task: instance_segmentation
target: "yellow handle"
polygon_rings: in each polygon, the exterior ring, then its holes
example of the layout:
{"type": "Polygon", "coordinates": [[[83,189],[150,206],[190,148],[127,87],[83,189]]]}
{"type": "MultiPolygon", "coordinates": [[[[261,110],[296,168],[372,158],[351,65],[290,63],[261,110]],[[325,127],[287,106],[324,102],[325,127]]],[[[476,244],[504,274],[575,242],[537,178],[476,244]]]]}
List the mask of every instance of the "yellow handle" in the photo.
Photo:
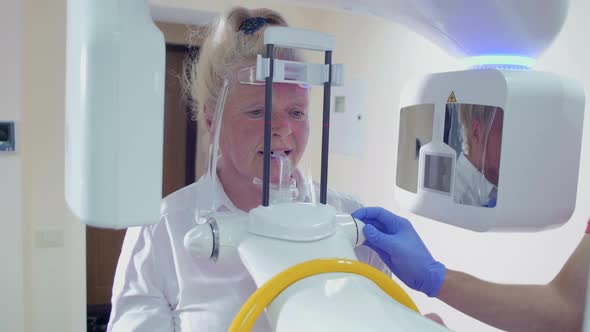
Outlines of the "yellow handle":
{"type": "Polygon", "coordinates": [[[289,268],[275,276],[254,292],[240,310],[234,319],[228,331],[231,332],[249,332],[252,328],[259,316],[264,310],[281,292],[294,283],[304,278],[315,275],[325,273],[350,273],[363,276],[373,281],[390,296],[401,304],[419,313],[417,306],[403,289],[389,277],[375,268],[367,264],[356,261],[345,259],[318,259],[301,263],[289,268]]]}

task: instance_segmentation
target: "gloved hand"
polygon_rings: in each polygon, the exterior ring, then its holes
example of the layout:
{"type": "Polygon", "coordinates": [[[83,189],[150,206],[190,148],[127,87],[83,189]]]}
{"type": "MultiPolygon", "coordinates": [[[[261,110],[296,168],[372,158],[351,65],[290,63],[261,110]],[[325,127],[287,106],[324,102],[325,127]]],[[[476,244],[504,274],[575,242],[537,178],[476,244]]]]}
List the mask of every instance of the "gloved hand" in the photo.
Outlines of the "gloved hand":
{"type": "Polygon", "coordinates": [[[381,258],[396,276],[412,289],[420,291],[431,297],[437,295],[445,277],[446,269],[444,265],[434,259],[408,220],[398,216],[380,207],[372,207],[358,209],[351,216],[362,221],[366,224],[363,230],[366,240],[365,244],[377,252],[381,258]]]}

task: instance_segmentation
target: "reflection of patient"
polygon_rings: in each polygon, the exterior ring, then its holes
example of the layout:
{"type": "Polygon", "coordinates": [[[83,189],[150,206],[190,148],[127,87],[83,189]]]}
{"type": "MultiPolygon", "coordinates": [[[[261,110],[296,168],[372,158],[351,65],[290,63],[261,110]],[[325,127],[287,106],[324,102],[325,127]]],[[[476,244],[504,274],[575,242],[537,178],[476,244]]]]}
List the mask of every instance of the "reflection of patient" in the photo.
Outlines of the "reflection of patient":
{"type": "Polygon", "coordinates": [[[490,106],[461,104],[459,119],[463,134],[463,149],[457,161],[454,188],[454,202],[469,205],[492,207],[496,205],[500,160],[503,117],[502,109],[490,106]]]}

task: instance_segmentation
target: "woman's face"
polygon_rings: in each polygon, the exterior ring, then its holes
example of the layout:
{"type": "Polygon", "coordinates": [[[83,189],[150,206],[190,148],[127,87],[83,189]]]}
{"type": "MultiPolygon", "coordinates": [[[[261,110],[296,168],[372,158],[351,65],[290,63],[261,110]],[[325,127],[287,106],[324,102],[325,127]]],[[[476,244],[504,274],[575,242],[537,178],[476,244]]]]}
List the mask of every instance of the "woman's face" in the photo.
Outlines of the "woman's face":
{"type": "MultiPolygon", "coordinates": [[[[262,179],[263,167],[265,86],[242,84],[237,83],[230,87],[225,104],[225,108],[220,135],[220,152],[223,159],[223,167],[241,177],[262,179]]],[[[308,90],[295,84],[274,83],[273,87],[271,151],[276,152],[283,151],[290,160],[293,169],[295,169],[302,156],[308,142],[309,130],[308,105],[308,90]]],[[[271,182],[278,182],[279,161],[275,159],[271,159],[271,182]]]]}

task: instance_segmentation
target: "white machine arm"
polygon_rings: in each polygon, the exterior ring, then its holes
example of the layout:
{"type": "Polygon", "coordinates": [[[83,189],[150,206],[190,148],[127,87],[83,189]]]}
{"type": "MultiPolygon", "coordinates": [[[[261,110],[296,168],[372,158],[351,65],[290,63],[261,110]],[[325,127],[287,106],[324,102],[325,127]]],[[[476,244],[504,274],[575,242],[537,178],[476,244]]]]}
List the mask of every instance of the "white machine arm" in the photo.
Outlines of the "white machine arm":
{"type": "MultiPolygon", "coordinates": [[[[337,215],[334,208],[328,205],[303,203],[287,203],[255,208],[246,216],[217,214],[210,217],[207,223],[197,225],[184,237],[185,246],[193,255],[213,259],[218,264],[237,264],[240,260],[248,270],[259,288],[290,267],[319,258],[337,258],[358,260],[353,248],[364,243],[362,228],[364,224],[348,215],[337,215]]],[[[394,300],[369,279],[354,274],[340,273],[326,273],[310,276],[289,286],[276,297],[267,308],[267,314],[275,332],[316,331],[339,331],[343,332],[364,331],[376,332],[393,331],[448,331],[447,329],[425,318],[394,300]]]]}
{"type": "Polygon", "coordinates": [[[560,32],[566,18],[569,6],[569,0],[492,0],[488,1],[458,0],[350,0],[288,0],[311,7],[320,7],[345,10],[373,15],[406,25],[410,29],[421,34],[451,54],[461,58],[467,58],[486,55],[497,56],[509,55],[536,58],[543,53],[560,32]]]}

